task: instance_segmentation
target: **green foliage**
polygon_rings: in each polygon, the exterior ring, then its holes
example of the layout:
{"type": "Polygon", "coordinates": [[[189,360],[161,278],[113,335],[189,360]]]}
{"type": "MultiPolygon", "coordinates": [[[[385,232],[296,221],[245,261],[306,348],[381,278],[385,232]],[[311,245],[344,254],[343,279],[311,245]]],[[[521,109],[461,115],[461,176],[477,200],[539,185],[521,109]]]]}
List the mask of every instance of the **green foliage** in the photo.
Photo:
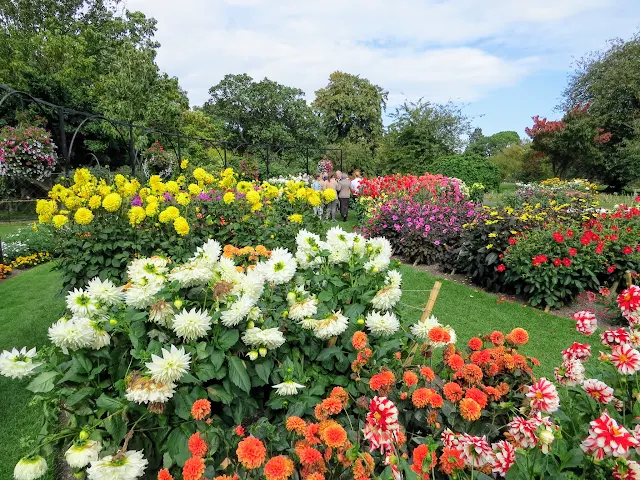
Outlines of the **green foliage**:
{"type": "Polygon", "coordinates": [[[267,143],[281,145],[289,145],[302,144],[313,145],[318,143],[321,137],[319,120],[305,101],[303,90],[283,85],[266,78],[258,82],[254,81],[248,74],[236,75],[228,74],[220,82],[209,89],[210,97],[202,109],[214,118],[225,123],[228,134],[234,143],[251,144],[267,143]]]}
{"type": "Polygon", "coordinates": [[[438,174],[463,180],[467,186],[477,183],[483,184],[487,190],[498,190],[501,179],[499,170],[493,163],[482,157],[475,155],[463,154],[465,155],[453,155],[442,157],[433,162],[427,169],[429,173],[438,174]]]}
{"type": "Polygon", "coordinates": [[[550,177],[552,173],[546,162],[542,162],[538,159],[533,158],[530,144],[514,144],[496,153],[489,157],[489,161],[498,167],[503,181],[535,181],[550,177]]]}
{"type": "Polygon", "coordinates": [[[358,76],[336,71],[329,76],[329,85],[316,91],[312,106],[319,114],[323,122],[327,137],[331,142],[344,142],[361,143],[373,150],[382,135],[382,113],[385,108],[388,94],[382,87],[373,84],[368,80],[358,76]]]}
{"type": "Polygon", "coordinates": [[[462,137],[470,130],[470,124],[468,119],[459,108],[451,103],[443,105],[433,104],[422,99],[415,103],[406,102],[391,115],[393,122],[389,125],[387,133],[377,154],[378,158],[378,170],[379,174],[390,173],[410,173],[421,174],[428,170],[430,165],[440,157],[453,154],[463,146],[462,137]]]}
{"type": "MultiPolygon", "coordinates": [[[[183,111],[181,130],[180,131],[186,136],[223,141],[227,139],[227,134],[223,123],[219,121],[214,120],[201,109],[183,111]]],[[[221,145],[214,144],[201,141],[191,140],[185,139],[185,143],[183,157],[188,159],[195,166],[201,166],[213,171],[220,170],[224,167],[224,158],[221,145]]],[[[232,155],[228,152],[228,163],[232,155]]]]}
{"type": "Polygon", "coordinates": [[[509,131],[499,132],[490,136],[483,136],[480,130],[480,134],[475,136],[470,136],[469,143],[465,151],[466,154],[476,154],[487,158],[497,154],[507,148],[521,144],[520,136],[514,131],[509,131]]]}

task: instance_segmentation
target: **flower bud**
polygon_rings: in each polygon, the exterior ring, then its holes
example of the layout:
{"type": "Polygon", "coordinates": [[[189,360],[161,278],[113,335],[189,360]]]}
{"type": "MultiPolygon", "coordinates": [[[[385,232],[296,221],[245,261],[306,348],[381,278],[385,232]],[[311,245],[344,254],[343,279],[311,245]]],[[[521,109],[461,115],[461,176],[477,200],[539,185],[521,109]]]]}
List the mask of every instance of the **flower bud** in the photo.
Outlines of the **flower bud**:
{"type": "Polygon", "coordinates": [[[247,324],[247,328],[250,329],[255,327],[255,323],[253,321],[249,321],[247,324]]]}
{"type": "Polygon", "coordinates": [[[182,308],[183,304],[183,301],[181,299],[177,299],[173,302],[175,307],[179,309],[182,308]]]}
{"type": "Polygon", "coordinates": [[[286,310],[284,310],[281,315],[282,315],[283,318],[287,318],[288,316],[288,311],[286,310]]]}
{"type": "Polygon", "coordinates": [[[288,292],[287,297],[287,301],[291,304],[295,303],[297,298],[295,292],[288,292]]]}
{"type": "Polygon", "coordinates": [[[268,351],[266,348],[262,347],[258,350],[260,356],[263,357],[265,357],[267,355],[268,351]]]}
{"type": "Polygon", "coordinates": [[[543,445],[549,445],[553,442],[555,437],[554,436],[553,432],[547,429],[543,429],[539,434],[538,436],[540,441],[543,445]]]}
{"type": "Polygon", "coordinates": [[[251,361],[255,361],[259,356],[259,354],[258,352],[254,350],[255,351],[250,351],[247,355],[251,361]]]}
{"type": "Polygon", "coordinates": [[[359,325],[364,325],[365,323],[365,319],[363,318],[358,318],[357,323],[359,325]]]}
{"type": "Polygon", "coordinates": [[[79,439],[82,440],[86,440],[89,438],[89,434],[86,430],[82,430],[79,434],[79,439]]]}
{"type": "Polygon", "coordinates": [[[109,321],[110,325],[114,326],[118,324],[118,321],[115,319],[110,319],[109,321]]]}

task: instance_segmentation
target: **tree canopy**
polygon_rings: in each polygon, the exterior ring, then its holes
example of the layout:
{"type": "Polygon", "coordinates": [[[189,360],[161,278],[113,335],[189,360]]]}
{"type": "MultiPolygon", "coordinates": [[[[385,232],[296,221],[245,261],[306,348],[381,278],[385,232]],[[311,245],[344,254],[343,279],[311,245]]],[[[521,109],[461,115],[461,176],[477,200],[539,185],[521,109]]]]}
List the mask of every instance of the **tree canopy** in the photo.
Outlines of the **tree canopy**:
{"type": "Polygon", "coordinates": [[[490,136],[483,136],[481,129],[475,129],[469,139],[469,143],[464,153],[475,154],[487,158],[513,145],[520,144],[521,142],[520,136],[514,131],[507,131],[499,132],[490,136]],[[477,134],[477,130],[480,130],[479,135],[477,134]]]}

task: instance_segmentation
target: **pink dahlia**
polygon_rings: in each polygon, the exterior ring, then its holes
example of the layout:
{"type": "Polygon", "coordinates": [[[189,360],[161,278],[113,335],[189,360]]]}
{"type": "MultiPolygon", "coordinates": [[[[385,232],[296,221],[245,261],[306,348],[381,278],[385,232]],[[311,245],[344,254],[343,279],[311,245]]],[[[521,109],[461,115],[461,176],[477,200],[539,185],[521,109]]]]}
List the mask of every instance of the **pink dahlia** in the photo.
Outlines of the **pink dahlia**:
{"type": "Polygon", "coordinates": [[[587,454],[592,454],[598,459],[603,460],[606,456],[617,457],[626,457],[629,453],[629,449],[639,447],[639,441],[622,426],[619,426],[617,422],[611,418],[606,411],[600,417],[590,422],[590,426],[587,438],[582,442],[581,447],[587,454]]]}
{"type": "Polygon", "coordinates": [[[610,356],[611,361],[618,371],[620,373],[624,375],[629,375],[633,374],[640,369],[640,353],[628,345],[617,345],[612,348],[612,352],[610,356]]]}
{"type": "Polygon", "coordinates": [[[555,386],[550,381],[545,378],[539,378],[534,384],[530,386],[526,395],[533,410],[535,410],[547,413],[552,413],[559,409],[559,397],[555,386]]]}

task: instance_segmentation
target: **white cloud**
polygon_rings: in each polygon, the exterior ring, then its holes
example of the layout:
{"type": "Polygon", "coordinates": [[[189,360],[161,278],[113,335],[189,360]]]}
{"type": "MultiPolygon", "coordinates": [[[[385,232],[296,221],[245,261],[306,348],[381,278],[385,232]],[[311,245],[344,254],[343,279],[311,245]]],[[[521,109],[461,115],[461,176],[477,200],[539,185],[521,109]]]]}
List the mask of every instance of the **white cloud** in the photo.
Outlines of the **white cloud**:
{"type": "MultiPolygon", "coordinates": [[[[613,0],[392,0],[184,0],[180,2],[165,0],[128,0],[127,8],[142,11],[158,20],[158,40],[162,43],[157,60],[162,69],[179,77],[193,104],[202,104],[208,97],[208,89],[228,73],[247,73],[258,79],[265,76],[285,84],[302,88],[310,101],[314,91],[326,84],[329,74],[336,70],[360,74],[390,91],[390,106],[406,97],[412,100],[423,97],[433,101],[475,101],[502,87],[514,85],[531,73],[548,67],[545,57],[572,55],[579,38],[589,38],[589,22],[598,21],[601,36],[610,30],[602,27],[603,13],[613,0]]],[[[610,35],[615,33],[615,22],[611,22],[610,35]]]]}

